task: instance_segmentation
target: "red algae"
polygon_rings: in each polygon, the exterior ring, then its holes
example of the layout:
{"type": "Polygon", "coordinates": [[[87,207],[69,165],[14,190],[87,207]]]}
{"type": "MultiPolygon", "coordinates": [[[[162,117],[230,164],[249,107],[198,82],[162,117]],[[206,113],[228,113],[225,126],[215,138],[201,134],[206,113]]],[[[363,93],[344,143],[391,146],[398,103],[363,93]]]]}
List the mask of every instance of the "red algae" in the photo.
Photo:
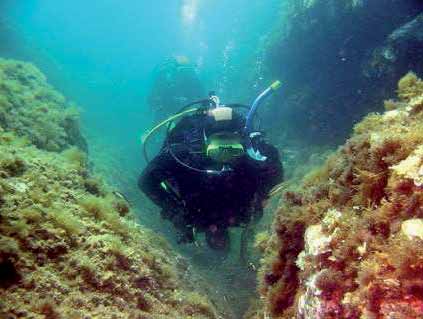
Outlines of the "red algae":
{"type": "Polygon", "coordinates": [[[259,304],[245,318],[302,318],[307,319],[340,318],[345,319],[382,318],[400,318],[415,319],[423,317],[423,127],[423,81],[410,72],[400,80],[398,87],[399,100],[386,102],[387,110],[384,114],[370,114],[355,126],[353,136],[330,157],[320,169],[314,171],[303,179],[302,185],[292,190],[286,190],[276,214],[273,227],[274,232],[266,242],[260,244],[264,252],[259,277],[261,298],[259,304]]]}

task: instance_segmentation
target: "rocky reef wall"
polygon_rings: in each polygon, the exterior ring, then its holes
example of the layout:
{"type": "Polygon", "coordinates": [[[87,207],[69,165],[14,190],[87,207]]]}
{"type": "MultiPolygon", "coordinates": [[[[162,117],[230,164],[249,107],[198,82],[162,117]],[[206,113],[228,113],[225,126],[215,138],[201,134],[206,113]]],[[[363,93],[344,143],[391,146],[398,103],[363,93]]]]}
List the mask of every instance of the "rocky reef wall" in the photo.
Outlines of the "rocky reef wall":
{"type": "Polygon", "coordinates": [[[333,154],[329,157],[324,165],[308,174],[301,183],[285,191],[281,197],[279,207],[276,212],[271,237],[260,244],[264,252],[259,273],[261,304],[249,313],[245,318],[302,318],[306,319],[341,318],[345,319],[372,318],[399,318],[416,319],[423,316],[423,82],[414,73],[409,73],[398,82],[398,99],[384,101],[385,112],[368,114],[360,123],[355,125],[352,137],[333,154]]]}
{"type": "Polygon", "coordinates": [[[87,166],[86,144],[78,128],[78,116],[74,108],[69,108],[64,98],[50,87],[42,73],[31,64],[9,60],[0,60],[0,318],[210,318],[218,318],[218,311],[208,297],[197,292],[200,286],[186,261],[172,251],[164,239],[139,225],[127,202],[117,193],[99,179],[92,176],[87,166]]]}
{"type": "Polygon", "coordinates": [[[287,1],[281,6],[279,19],[260,50],[264,52],[264,62],[260,69],[262,74],[253,74],[251,84],[260,76],[269,79],[281,79],[284,85],[282,94],[277,95],[275,105],[269,108],[268,125],[272,127],[274,139],[282,139],[281,144],[291,141],[307,143],[336,145],[342,143],[348,135],[352,126],[377,105],[380,100],[392,95],[397,81],[411,69],[420,77],[423,73],[423,67],[419,56],[423,55],[422,19],[423,5],[421,1],[411,0],[402,1],[390,0],[373,1],[363,0],[358,1],[346,0],[340,1],[314,0],[312,1],[287,1]],[[279,118],[283,125],[275,124],[275,118],[279,118]],[[301,138],[297,137],[299,129],[302,133],[301,138]],[[291,122],[296,123],[294,127],[289,126],[291,122]]]}
{"type": "Polygon", "coordinates": [[[86,152],[88,150],[87,143],[80,133],[79,124],[79,114],[77,108],[66,101],[66,99],[59,93],[51,88],[43,74],[31,64],[17,61],[0,59],[0,125],[3,130],[14,132],[17,136],[24,137],[32,144],[41,149],[52,151],[61,151],[70,146],[75,146],[86,152]]]}

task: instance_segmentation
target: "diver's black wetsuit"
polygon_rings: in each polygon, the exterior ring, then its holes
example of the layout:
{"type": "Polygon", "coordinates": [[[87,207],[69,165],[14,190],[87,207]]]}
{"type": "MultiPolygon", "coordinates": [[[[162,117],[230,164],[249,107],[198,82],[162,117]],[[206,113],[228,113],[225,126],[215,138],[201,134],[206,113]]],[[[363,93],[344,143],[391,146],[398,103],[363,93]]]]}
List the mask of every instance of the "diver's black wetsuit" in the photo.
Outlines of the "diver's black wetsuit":
{"type": "Polygon", "coordinates": [[[139,187],[153,202],[162,208],[162,217],[171,220],[177,229],[182,232],[184,241],[193,241],[193,227],[198,232],[205,231],[209,244],[214,240],[213,235],[226,234],[226,228],[248,223],[252,217],[260,217],[262,213],[262,203],[271,188],[282,181],[283,174],[278,152],[275,147],[261,140],[256,146],[267,159],[263,162],[253,160],[245,154],[229,165],[231,170],[216,174],[210,174],[194,171],[178,163],[168,150],[170,144],[175,155],[185,163],[195,168],[208,169],[217,169],[222,168],[205,155],[204,148],[204,137],[205,131],[209,135],[220,131],[242,132],[245,121],[239,114],[234,113],[233,120],[216,122],[213,117],[203,114],[197,114],[185,117],[171,130],[159,154],[148,165],[142,173],[139,179],[139,187]]]}

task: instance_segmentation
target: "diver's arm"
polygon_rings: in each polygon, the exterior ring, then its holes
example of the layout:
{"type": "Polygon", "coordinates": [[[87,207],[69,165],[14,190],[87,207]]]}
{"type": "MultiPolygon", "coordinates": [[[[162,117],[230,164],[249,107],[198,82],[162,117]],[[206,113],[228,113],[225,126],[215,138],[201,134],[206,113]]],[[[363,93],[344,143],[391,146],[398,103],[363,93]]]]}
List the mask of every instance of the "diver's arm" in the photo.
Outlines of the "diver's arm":
{"type": "Polygon", "coordinates": [[[265,199],[269,191],[275,186],[283,181],[283,168],[278,150],[274,146],[263,141],[260,141],[258,146],[262,154],[267,157],[266,161],[258,164],[260,170],[261,190],[265,199]]]}
{"type": "Polygon", "coordinates": [[[166,181],[172,174],[173,170],[176,166],[172,157],[166,151],[162,151],[159,155],[150,162],[139,177],[138,184],[139,188],[158,206],[166,210],[173,210],[179,208],[181,205],[176,196],[166,185],[166,181]]]}

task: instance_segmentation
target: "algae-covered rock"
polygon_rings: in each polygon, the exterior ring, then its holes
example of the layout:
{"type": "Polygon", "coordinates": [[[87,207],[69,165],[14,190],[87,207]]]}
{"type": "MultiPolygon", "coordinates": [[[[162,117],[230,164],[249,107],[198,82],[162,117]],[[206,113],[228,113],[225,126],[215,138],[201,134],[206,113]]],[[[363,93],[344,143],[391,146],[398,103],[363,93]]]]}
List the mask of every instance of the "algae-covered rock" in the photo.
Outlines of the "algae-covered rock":
{"type": "Polygon", "coordinates": [[[322,230],[322,226],[319,224],[315,225],[312,225],[308,227],[306,231],[304,236],[305,242],[305,249],[307,253],[313,255],[317,255],[321,254],[329,249],[328,245],[330,242],[331,238],[325,235],[322,230]]]}
{"type": "Polygon", "coordinates": [[[19,62],[0,60],[0,98],[2,110],[0,143],[0,318],[198,318],[219,318],[216,309],[196,284],[196,277],[186,262],[172,251],[164,239],[139,225],[127,205],[104,184],[94,183],[87,167],[86,154],[75,148],[67,148],[73,144],[62,123],[66,118],[63,98],[46,84],[44,76],[31,65],[19,62]],[[45,150],[59,150],[67,147],[63,152],[49,152],[45,150]],[[49,121],[49,127],[43,127],[49,121]]]}
{"type": "Polygon", "coordinates": [[[408,178],[413,180],[416,186],[423,186],[423,145],[421,145],[416,151],[409,155],[406,159],[402,161],[398,164],[393,166],[392,169],[398,174],[403,177],[408,178]]]}
{"type": "Polygon", "coordinates": [[[74,145],[85,151],[87,150],[87,145],[79,130],[79,116],[76,108],[67,103],[65,98],[48,84],[44,75],[32,64],[19,61],[0,59],[0,126],[7,131],[12,131],[19,136],[23,136],[27,138],[35,145],[39,148],[51,151],[60,151],[70,146],[74,145]]]}
{"type": "Polygon", "coordinates": [[[423,318],[423,223],[423,191],[421,180],[423,133],[423,110],[421,106],[423,94],[423,81],[410,72],[399,82],[398,89],[399,100],[385,102],[388,111],[383,114],[370,114],[355,126],[353,136],[330,157],[320,169],[305,177],[301,184],[285,191],[274,221],[274,232],[265,246],[259,276],[261,300],[261,308],[247,318],[401,318],[423,318]]]}

